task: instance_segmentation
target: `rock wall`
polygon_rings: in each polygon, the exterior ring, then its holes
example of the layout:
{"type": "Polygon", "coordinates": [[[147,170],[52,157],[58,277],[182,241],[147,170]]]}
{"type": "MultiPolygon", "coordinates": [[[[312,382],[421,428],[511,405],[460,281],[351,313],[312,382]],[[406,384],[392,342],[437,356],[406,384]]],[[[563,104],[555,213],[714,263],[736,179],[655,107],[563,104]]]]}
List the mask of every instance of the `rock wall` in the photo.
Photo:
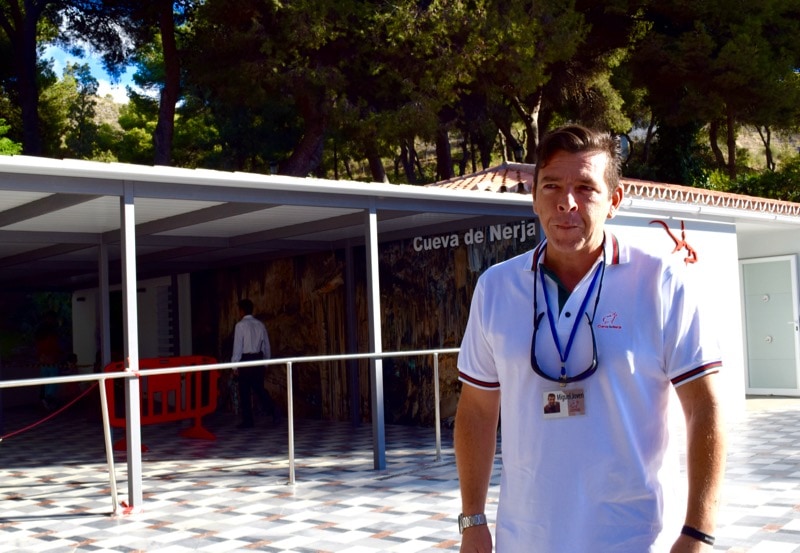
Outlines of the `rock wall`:
{"type": "MultiPolygon", "coordinates": [[[[234,327],[238,317],[236,303],[240,298],[249,297],[255,305],[254,315],[267,325],[274,358],[346,353],[347,345],[345,287],[345,252],[337,250],[193,274],[194,351],[229,361],[234,327]]],[[[472,293],[479,274],[490,265],[531,248],[531,240],[519,242],[515,239],[470,245],[464,244],[419,252],[409,239],[380,245],[379,253],[383,351],[396,351],[458,347],[467,321],[472,293]]],[[[435,416],[432,357],[399,357],[383,360],[385,411],[387,423],[433,425],[435,416]]],[[[351,418],[348,368],[345,362],[294,364],[293,369],[294,406],[296,416],[340,420],[351,418]]],[[[369,352],[367,318],[365,249],[354,249],[356,339],[358,352],[369,352]]],[[[456,355],[440,356],[440,383],[442,418],[453,416],[460,386],[457,378],[456,355]]],[[[359,418],[364,421],[370,420],[370,386],[368,361],[357,362],[359,418]]],[[[286,406],[286,377],[284,367],[269,370],[266,385],[278,403],[286,406]]],[[[221,408],[233,408],[221,397],[221,408]]]]}

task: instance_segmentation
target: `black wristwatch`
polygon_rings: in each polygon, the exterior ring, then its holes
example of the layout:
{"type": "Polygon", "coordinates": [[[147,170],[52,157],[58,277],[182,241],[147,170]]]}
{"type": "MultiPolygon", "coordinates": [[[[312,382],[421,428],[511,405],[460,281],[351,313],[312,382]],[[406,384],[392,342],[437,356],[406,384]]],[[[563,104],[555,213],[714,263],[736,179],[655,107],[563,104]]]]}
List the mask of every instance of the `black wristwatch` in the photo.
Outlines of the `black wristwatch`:
{"type": "Polygon", "coordinates": [[[459,514],[458,520],[459,530],[459,534],[463,533],[464,529],[474,526],[485,525],[487,524],[487,519],[485,514],[481,513],[482,514],[467,515],[459,514]]]}

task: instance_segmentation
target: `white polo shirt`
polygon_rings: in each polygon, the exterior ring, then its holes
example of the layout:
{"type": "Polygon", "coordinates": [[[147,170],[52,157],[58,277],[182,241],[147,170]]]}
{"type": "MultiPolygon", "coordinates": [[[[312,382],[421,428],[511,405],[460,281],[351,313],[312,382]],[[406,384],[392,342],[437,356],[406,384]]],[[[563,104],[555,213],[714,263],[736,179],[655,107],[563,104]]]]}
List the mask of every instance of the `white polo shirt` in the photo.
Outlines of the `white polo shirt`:
{"type": "MultiPolygon", "coordinates": [[[[686,267],[619,242],[610,233],[606,233],[604,254],[572,292],[559,314],[556,283],[545,276],[553,321],[563,354],[559,355],[551,330],[541,278],[531,267],[546,243],[532,251],[491,267],[478,280],[458,361],[462,383],[501,392],[502,476],[496,535],[498,553],[534,550],[546,553],[626,552],[631,553],[666,551],[677,536],[677,528],[660,542],[665,496],[665,455],[669,443],[667,407],[671,388],[719,370],[721,363],[717,338],[687,282],[686,267]],[[535,282],[538,313],[543,313],[537,332],[536,359],[543,373],[558,378],[563,355],[574,327],[573,345],[565,362],[566,376],[577,376],[592,365],[592,330],[596,341],[597,371],[586,379],[563,387],[534,373],[531,361],[535,282]],[[550,393],[558,396],[559,412],[544,413],[550,393]],[[590,286],[596,270],[599,278],[590,286]]],[[[676,505],[677,515],[681,520],[685,505],[676,505]]]]}
{"type": "Polygon", "coordinates": [[[239,362],[244,354],[261,352],[263,359],[269,359],[271,355],[271,349],[268,334],[265,326],[262,322],[251,315],[245,315],[235,326],[233,348],[231,362],[239,362]]]}

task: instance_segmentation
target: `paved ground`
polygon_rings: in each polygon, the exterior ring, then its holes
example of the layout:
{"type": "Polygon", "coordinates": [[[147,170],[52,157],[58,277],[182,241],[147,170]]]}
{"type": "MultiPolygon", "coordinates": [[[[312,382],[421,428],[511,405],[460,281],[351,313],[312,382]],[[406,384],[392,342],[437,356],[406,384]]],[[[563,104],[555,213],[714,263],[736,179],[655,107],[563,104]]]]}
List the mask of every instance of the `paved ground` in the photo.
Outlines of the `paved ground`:
{"type": "MultiPolygon", "coordinates": [[[[216,441],[191,440],[179,437],[180,424],[143,428],[143,443],[150,447],[143,457],[145,503],[143,513],[112,516],[101,426],[78,412],[56,418],[0,442],[0,549],[4,552],[142,552],[155,553],[259,551],[274,552],[378,552],[457,551],[459,542],[454,516],[460,509],[450,432],[444,431],[442,460],[435,462],[435,436],[432,428],[387,427],[387,471],[372,471],[371,427],[315,421],[296,421],[297,484],[288,486],[287,436],[285,422],[276,426],[262,420],[250,431],[236,431],[233,415],[221,414],[208,417],[207,427],[218,435],[216,441]]],[[[800,400],[749,400],[746,415],[733,425],[726,483],[715,550],[739,553],[800,553],[800,400]]],[[[42,417],[42,413],[29,410],[7,411],[1,435],[7,435],[42,417]]],[[[117,476],[122,500],[126,498],[126,465],[122,454],[117,454],[117,476]]],[[[500,467],[497,463],[490,494],[490,519],[496,501],[500,467]]]]}

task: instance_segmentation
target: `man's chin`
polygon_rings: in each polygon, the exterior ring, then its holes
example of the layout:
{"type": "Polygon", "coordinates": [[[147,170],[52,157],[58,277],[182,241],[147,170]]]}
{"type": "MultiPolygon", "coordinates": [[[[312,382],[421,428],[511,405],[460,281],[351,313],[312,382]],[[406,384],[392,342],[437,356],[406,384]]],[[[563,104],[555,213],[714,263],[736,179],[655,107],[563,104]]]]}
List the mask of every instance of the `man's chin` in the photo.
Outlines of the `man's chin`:
{"type": "Polygon", "coordinates": [[[578,251],[585,248],[587,243],[583,236],[576,236],[575,233],[565,232],[567,233],[556,233],[552,236],[548,236],[548,246],[551,246],[560,251],[569,252],[578,251]]]}

